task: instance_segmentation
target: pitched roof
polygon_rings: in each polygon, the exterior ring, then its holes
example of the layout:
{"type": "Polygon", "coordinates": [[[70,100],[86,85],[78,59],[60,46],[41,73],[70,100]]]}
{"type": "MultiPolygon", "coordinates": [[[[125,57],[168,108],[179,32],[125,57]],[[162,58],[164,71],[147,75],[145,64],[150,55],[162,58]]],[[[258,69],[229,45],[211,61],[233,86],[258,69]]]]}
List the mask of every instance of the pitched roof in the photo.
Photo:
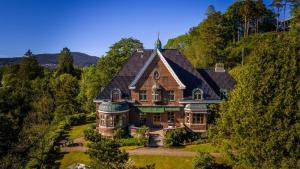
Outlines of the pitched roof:
{"type": "Polygon", "coordinates": [[[198,69],[199,73],[204,77],[209,84],[219,96],[220,92],[220,89],[224,89],[229,90],[233,89],[236,83],[236,82],[231,75],[227,72],[217,72],[213,69],[198,69]]]}
{"type": "MultiPolygon", "coordinates": [[[[163,56],[179,79],[186,87],[184,91],[184,98],[191,98],[193,88],[201,88],[204,92],[204,98],[207,99],[220,99],[220,98],[213,88],[210,85],[207,81],[191,64],[177,49],[165,49],[161,51],[163,56]]],[[[151,49],[143,49],[143,52],[134,52],[133,54],[127,61],[123,66],[120,71],[110,82],[100,94],[96,99],[110,99],[110,93],[113,88],[118,88],[121,90],[123,98],[130,98],[130,91],[128,87],[135,78],[149,58],[154,51],[151,49]]]]}
{"type": "Polygon", "coordinates": [[[181,81],[176,74],[172,68],[169,64],[168,62],[162,54],[158,49],[157,49],[153,51],[153,52],[145,64],[138,73],[135,78],[129,86],[129,89],[135,89],[135,87],[138,81],[142,76],[148,67],[157,55],[163,63],[171,74],[175,80],[178,84],[179,85],[179,89],[185,89],[186,87],[181,81]]]}

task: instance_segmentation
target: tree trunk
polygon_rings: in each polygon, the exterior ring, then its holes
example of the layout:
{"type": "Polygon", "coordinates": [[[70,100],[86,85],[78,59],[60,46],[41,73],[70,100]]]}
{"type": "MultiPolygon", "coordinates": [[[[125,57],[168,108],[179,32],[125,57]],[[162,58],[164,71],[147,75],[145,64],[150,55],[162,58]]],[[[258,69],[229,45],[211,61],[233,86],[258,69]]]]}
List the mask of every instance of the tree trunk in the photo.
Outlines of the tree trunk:
{"type": "Polygon", "coordinates": [[[286,26],[286,21],[285,23],[286,16],[286,12],[287,0],[285,0],[284,3],[284,11],[283,15],[284,13],[283,22],[283,29],[285,32],[286,26]]]}

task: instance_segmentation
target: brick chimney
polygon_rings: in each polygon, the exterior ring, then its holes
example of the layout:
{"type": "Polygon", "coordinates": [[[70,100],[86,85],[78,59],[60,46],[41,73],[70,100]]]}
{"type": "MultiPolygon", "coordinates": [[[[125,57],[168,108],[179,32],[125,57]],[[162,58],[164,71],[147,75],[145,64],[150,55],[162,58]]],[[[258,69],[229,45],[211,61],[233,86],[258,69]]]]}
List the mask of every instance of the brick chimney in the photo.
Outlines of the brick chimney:
{"type": "Polygon", "coordinates": [[[215,68],[215,72],[225,72],[224,65],[223,63],[216,63],[215,68]]]}

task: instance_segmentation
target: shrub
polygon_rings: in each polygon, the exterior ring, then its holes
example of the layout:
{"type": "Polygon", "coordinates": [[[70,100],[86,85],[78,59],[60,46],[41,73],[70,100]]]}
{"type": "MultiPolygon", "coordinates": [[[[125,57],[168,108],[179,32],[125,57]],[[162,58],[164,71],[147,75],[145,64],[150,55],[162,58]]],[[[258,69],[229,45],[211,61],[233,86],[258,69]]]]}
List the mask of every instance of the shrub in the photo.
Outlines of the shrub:
{"type": "Polygon", "coordinates": [[[117,142],[118,142],[120,146],[142,146],[146,145],[146,144],[148,140],[149,139],[143,138],[125,138],[123,139],[118,139],[117,142]]]}
{"type": "Polygon", "coordinates": [[[84,131],[84,136],[85,140],[91,141],[93,142],[97,142],[101,140],[101,135],[94,130],[92,129],[87,129],[85,130],[84,131]]]}
{"type": "Polygon", "coordinates": [[[165,138],[164,142],[166,146],[178,146],[182,145],[187,142],[191,142],[197,140],[199,137],[200,136],[190,130],[186,128],[176,128],[178,129],[173,129],[166,132],[165,134],[165,138]]]}
{"type": "Polygon", "coordinates": [[[194,159],[193,162],[193,169],[212,169],[217,168],[213,166],[215,166],[215,161],[213,157],[207,153],[202,153],[200,151],[194,159]]]}
{"type": "Polygon", "coordinates": [[[86,121],[95,121],[96,119],[96,112],[91,112],[93,113],[89,113],[87,116],[86,114],[86,121]]]}
{"type": "Polygon", "coordinates": [[[116,128],[118,129],[114,129],[113,132],[113,138],[116,139],[120,139],[126,137],[126,131],[121,128],[116,128]]]}
{"type": "Polygon", "coordinates": [[[141,138],[146,138],[149,131],[149,128],[147,126],[143,126],[139,128],[137,128],[136,133],[136,137],[141,138]]]}

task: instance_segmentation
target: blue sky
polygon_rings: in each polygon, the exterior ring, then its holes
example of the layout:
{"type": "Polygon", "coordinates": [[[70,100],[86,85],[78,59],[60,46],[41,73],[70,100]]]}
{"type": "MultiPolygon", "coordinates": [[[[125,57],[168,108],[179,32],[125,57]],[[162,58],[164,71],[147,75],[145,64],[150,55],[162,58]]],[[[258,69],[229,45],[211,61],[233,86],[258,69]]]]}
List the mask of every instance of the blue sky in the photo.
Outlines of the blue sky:
{"type": "MultiPolygon", "coordinates": [[[[109,47],[114,43],[124,37],[133,37],[139,39],[143,43],[145,48],[153,48],[157,33],[160,32],[162,43],[165,44],[169,39],[185,33],[192,27],[200,23],[205,17],[205,12],[208,5],[213,4],[218,11],[223,11],[236,0],[0,0],[0,57],[15,57],[22,56],[27,49],[31,49],[35,54],[42,53],[57,53],[64,47],[68,47],[72,51],[76,51],[99,57],[107,52],[109,47]]],[[[269,4],[270,0],[264,1],[269,4]]]]}

